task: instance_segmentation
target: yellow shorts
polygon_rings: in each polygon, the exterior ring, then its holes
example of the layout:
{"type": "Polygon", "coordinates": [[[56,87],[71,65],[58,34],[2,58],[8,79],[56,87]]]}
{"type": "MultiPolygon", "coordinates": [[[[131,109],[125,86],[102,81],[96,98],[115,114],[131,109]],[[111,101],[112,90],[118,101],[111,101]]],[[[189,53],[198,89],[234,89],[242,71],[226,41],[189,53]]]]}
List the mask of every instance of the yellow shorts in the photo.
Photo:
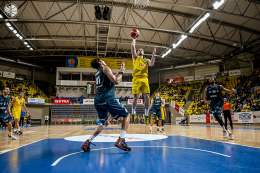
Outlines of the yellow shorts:
{"type": "Polygon", "coordinates": [[[149,82],[147,77],[137,77],[133,78],[132,94],[134,95],[136,94],[140,94],[140,92],[145,93],[150,93],[150,91],[149,82]]]}
{"type": "MultiPolygon", "coordinates": [[[[161,110],[162,120],[165,120],[164,111],[163,107],[161,110]]],[[[157,122],[159,120],[157,116],[156,118],[157,122]]]]}
{"type": "Polygon", "coordinates": [[[20,120],[21,115],[21,111],[20,113],[18,112],[13,112],[14,121],[15,119],[19,119],[20,120]]]}

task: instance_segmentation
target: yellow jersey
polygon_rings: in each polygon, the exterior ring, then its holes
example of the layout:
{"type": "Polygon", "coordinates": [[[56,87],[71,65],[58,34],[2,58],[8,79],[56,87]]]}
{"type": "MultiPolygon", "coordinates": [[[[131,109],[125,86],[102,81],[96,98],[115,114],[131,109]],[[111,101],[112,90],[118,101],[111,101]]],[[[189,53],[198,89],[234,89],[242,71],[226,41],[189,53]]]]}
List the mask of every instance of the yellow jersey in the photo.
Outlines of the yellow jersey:
{"type": "Polygon", "coordinates": [[[16,97],[16,101],[14,102],[12,112],[14,112],[12,113],[17,112],[21,113],[21,109],[23,105],[24,101],[24,99],[23,97],[20,101],[19,97],[16,97]]]}
{"type": "Polygon", "coordinates": [[[148,59],[139,57],[138,55],[137,57],[133,63],[133,66],[134,70],[132,74],[133,77],[148,77],[148,68],[149,64],[148,63],[148,59]]]}

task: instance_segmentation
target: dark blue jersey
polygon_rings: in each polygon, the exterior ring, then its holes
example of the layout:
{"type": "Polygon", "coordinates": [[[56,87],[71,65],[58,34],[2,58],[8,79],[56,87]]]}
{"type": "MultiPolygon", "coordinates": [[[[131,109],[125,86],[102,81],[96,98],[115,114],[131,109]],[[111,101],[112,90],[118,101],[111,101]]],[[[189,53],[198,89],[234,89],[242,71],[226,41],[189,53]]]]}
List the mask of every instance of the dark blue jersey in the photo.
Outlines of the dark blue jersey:
{"type": "Polygon", "coordinates": [[[157,110],[159,109],[159,111],[162,104],[160,96],[157,100],[156,97],[152,98],[154,99],[153,105],[153,109],[156,110],[157,110]]]}
{"type": "Polygon", "coordinates": [[[0,95],[0,116],[6,116],[7,114],[7,109],[10,101],[10,97],[8,95],[6,99],[3,95],[0,95]]]}
{"type": "Polygon", "coordinates": [[[213,88],[210,86],[207,87],[207,97],[210,101],[211,99],[210,107],[223,106],[224,101],[223,103],[222,93],[220,87],[220,85],[216,84],[215,85],[213,88]]]}
{"type": "Polygon", "coordinates": [[[108,100],[115,99],[114,89],[114,85],[106,75],[105,75],[103,71],[103,67],[102,67],[100,68],[99,68],[95,75],[96,82],[97,88],[97,92],[95,96],[95,103],[106,102],[108,100]]]}

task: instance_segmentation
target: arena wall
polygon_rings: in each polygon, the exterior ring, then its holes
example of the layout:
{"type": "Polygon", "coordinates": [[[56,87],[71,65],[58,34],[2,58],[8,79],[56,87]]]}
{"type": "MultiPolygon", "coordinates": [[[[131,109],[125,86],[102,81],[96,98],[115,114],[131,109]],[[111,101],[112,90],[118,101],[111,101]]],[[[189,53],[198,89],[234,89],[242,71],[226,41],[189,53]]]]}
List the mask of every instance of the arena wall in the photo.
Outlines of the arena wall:
{"type": "Polygon", "coordinates": [[[50,106],[48,105],[38,105],[30,104],[26,104],[27,107],[31,114],[32,118],[32,120],[35,119],[41,119],[41,125],[44,125],[45,120],[45,116],[48,115],[49,115],[50,106]]]}

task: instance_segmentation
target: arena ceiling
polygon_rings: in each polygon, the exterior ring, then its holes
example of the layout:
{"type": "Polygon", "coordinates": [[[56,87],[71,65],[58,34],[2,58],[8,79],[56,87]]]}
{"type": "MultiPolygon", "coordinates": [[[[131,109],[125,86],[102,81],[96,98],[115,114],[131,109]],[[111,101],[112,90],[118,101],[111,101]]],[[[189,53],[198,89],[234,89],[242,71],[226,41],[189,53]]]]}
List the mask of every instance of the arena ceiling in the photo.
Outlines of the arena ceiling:
{"type": "Polygon", "coordinates": [[[18,1],[0,1],[0,11],[4,18],[0,19],[0,55],[4,57],[16,59],[24,59],[31,62],[34,61],[41,64],[64,61],[66,56],[93,56],[127,58],[131,58],[131,51],[130,47],[131,41],[130,32],[133,28],[137,28],[141,32],[137,40],[137,48],[143,48],[147,57],[150,58],[154,47],[158,48],[157,49],[156,61],[163,66],[178,65],[202,62],[218,59],[227,60],[231,60],[250,61],[257,56],[260,49],[260,8],[259,1],[249,0],[225,0],[224,4],[217,9],[210,8],[216,0],[150,0],[149,6],[143,9],[139,9],[133,6],[134,0],[86,0],[44,0],[18,1]],[[7,16],[4,13],[4,6],[9,3],[14,3],[19,9],[18,15],[14,18],[18,21],[9,21],[21,34],[23,38],[19,39],[8,27],[6,23],[7,16]],[[95,5],[110,7],[111,11],[110,20],[97,20],[95,16],[95,5]],[[192,25],[201,18],[206,11],[210,13],[209,18],[200,25],[191,33],[188,32],[192,25]],[[184,33],[188,37],[176,48],[170,48],[184,33]],[[161,56],[169,47],[172,51],[163,58],[161,56]],[[26,41],[32,46],[32,51],[23,43],[26,41]]]}

